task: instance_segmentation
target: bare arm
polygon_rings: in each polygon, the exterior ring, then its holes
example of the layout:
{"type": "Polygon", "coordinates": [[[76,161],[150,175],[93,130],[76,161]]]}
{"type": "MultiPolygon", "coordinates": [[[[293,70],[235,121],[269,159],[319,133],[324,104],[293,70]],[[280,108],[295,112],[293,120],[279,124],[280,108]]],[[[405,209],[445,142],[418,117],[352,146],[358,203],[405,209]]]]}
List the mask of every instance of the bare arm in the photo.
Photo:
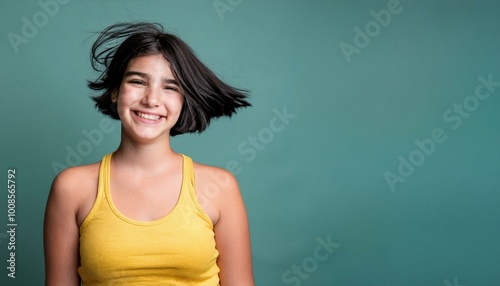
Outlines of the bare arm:
{"type": "Polygon", "coordinates": [[[45,286],[75,286],[80,285],[80,279],[77,270],[79,263],[79,228],[77,223],[76,216],[78,209],[78,202],[76,198],[74,189],[78,186],[73,184],[75,174],[74,170],[69,169],[64,171],[56,177],[52,185],[48,199],[45,213],[44,230],[45,275],[45,286]]]}
{"type": "Polygon", "coordinates": [[[252,266],[250,238],[247,214],[236,179],[229,173],[230,178],[229,182],[218,197],[219,213],[219,219],[215,225],[214,229],[217,248],[219,252],[219,257],[217,262],[220,269],[219,277],[221,286],[253,286],[254,282],[252,266]]]}

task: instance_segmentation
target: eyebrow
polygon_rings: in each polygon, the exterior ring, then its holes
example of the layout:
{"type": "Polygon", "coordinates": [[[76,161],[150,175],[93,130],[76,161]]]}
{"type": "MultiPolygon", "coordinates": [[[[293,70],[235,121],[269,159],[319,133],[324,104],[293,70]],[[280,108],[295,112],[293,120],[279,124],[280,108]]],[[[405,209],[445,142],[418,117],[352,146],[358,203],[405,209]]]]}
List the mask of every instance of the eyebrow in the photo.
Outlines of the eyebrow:
{"type": "MultiPolygon", "coordinates": [[[[150,78],[149,74],[137,71],[132,70],[126,72],[124,77],[126,78],[130,76],[138,76],[142,78],[148,79],[150,78]]],[[[163,80],[165,83],[172,84],[179,86],[179,84],[177,80],[169,78],[164,78],[163,80]]]]}

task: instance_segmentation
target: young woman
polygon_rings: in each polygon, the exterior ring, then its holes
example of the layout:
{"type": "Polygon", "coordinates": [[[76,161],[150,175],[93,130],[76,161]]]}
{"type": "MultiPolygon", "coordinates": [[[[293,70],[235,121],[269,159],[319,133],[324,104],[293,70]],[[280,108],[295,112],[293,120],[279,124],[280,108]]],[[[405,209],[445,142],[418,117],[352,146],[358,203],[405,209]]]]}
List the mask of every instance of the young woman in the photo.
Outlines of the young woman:
{"type": "Polygon", "coordinates": [[[97,108],[103,113],[121,121],[121,141],[117,150],[103,157],[102,162],[65,169],[55,178],[47,202],[44,230],[46,285],[170,285],[214,285],[233,286],[254,285],[248,223],[244,204],[235,177],[225,170],[192,162],[190,158],[171,149],[170,137],[180,134],[205,130],[212,118],[233,115],[237,108],[249,106],[245,93],[224,83],[200,62],[188,46],[176,36],[163,32],[161,25],[148,23],[121,23],[107,28],[99,36],[92,48],[92,66],[102,73],[98,79],[88,83],[91,89],[101,91],[101,95],[94,98],[97,108]]]}

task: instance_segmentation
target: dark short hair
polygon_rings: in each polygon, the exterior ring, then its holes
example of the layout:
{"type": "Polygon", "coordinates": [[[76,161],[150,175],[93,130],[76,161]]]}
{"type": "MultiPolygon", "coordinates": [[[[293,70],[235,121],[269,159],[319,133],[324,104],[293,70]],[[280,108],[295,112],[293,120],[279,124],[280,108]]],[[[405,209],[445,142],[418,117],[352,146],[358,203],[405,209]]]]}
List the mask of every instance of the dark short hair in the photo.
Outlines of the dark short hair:
{"type": "Polygon", "coordinates": [[[119,23],[108,27],[101,32],[92,47],[91,54],[91,61],[93,69],[101,73],[95,81],[88,81],[89,88],[104,92],[92,98],[98,111],[115,119],[120,119],[115,107],[111,100],[112,93],[120,87],[125,71],[130,60],[136,57],[155,54],[162,54],[170,64],[172,72],[179,85],[184,101],[179,119],[170,132],[171,136],[186,133],[201,132],[207,128],[212,118],[217,118],[223,116],[231,117],[237,108],[251,106],[246,100],[248,93],[244,90],[235,88],[225,83],[200,61],[190,47],[177,36],[163,31],[163,26],[156,23],[138,22],[140,23],[119,23]]]}

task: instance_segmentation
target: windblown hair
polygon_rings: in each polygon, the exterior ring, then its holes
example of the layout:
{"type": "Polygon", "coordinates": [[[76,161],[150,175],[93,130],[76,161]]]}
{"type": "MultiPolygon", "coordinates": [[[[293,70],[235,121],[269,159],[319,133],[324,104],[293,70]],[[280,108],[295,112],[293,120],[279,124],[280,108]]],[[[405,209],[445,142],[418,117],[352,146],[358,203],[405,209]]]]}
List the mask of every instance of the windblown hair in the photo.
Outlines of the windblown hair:
{"type": "Polygon", "coordinates": [[[125,71],[130,60],[136,57],[157,54],[162,54],[170,64],[172,72],[179,84],[184,101],[179,119],[170,132],[171,136],[187,133],[202,132],[208,127],[212,118],[218,118],[224,116],[231,117],[237,108],[251,106],[246,100],[248,93],[244,90],[235,88],[225,83],[200,61],[188,45],[178,37],[172,34],[164,32],[162,25],[155,23],[138,22],[140,23],[120,23],[110,26],[101,32],[92,47],[91,54],[91,61],[93,69],[101,73],[95,81],[89,81],[88,85],[91,89],[104,92],[92,98],[98,111],[115,119],[120,119],[111,99],[112,92],[119,90],[125,71]]]}

